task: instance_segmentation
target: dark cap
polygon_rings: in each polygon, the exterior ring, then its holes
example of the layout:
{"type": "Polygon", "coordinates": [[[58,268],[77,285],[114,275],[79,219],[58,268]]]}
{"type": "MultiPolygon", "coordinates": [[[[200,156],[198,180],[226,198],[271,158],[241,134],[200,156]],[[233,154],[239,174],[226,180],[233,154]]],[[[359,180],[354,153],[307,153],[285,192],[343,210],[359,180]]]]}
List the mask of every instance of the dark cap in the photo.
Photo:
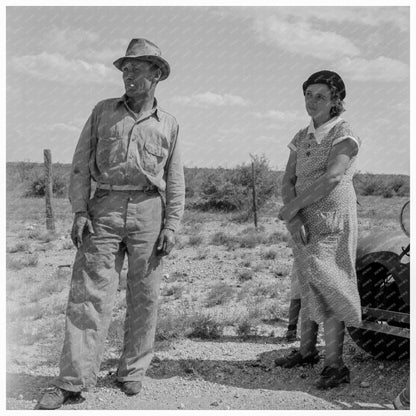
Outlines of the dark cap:
{"type": "Polygon", "coordinates": [[[312,84],[325,84],[329,87],[335,87],[340,95],[341,100],[345,99],[346,93],[345,84],[340,76],[336,73],[332,71],[327,70],[323,70],[313,74],[304,82],[302,87],[304,95],[308,86],[312,84]]]}

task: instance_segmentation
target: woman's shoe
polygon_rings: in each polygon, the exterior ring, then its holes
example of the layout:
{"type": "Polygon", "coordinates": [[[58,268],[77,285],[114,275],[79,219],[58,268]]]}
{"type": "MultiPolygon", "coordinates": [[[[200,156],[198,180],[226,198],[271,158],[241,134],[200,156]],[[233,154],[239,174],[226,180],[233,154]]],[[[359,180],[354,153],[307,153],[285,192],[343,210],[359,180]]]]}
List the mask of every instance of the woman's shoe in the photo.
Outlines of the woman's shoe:
{"type": "Polygon", "coordinates": [[[333,388],[338,386],[343,383],[350,383],[350,374],[349,369],[345,366],[338,368],[326,366],[323,370],[319,379],[316,385],[317,389],[324,389],[333,388]]]}
{"type": "Polygon", "coordinates": [[[297,330],[295,329],[288,329],[285,334],[285,337],[286,341],[291,342],[293,342],[297,340],[297,330]]]}
{"type": "Polygon", "coordinates": [[[304,357],[298,350],[293,350],[288,356],[275,359],[275,365],[280,366],[284,368],[290,368],[307,364],[313,365],[319,362],[320,358],[317,349],[315,352],[304,357]]]}

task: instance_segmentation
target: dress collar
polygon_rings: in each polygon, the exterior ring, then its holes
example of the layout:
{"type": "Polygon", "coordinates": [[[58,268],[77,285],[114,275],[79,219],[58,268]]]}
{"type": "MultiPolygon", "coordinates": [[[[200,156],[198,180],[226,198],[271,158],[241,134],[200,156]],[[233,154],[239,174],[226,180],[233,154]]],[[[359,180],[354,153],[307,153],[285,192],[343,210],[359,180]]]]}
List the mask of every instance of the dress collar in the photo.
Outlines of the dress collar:
{"type": "Polygon", "coordinates": [[[312,118],[310,121],[310,125],[309,123],[307,134],[313,134],[313,135],[319,145],[324,138],[335,125],[343,119],[339,116],[337,116],[332,118],[322,125],[315,129],[314,124],[312,118]]]}

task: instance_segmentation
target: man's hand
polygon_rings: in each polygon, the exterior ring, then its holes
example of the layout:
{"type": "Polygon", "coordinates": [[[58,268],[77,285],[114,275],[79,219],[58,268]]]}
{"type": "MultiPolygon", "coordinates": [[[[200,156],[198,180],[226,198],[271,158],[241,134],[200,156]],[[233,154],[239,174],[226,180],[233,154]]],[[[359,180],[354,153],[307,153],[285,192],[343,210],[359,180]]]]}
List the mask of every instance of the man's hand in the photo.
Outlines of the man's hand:
{"type": "Polygon", "coordinates": [[[162,229],[158,239],[157,250],[157,254],[161,256],[165,256],[169,254],[171,251],[175,243],[175,240],[174,231],[173,231],[169,229],[162,229]]]}
{"type": "Polygon", "coordinates": [[[71,233],[71,238],[74,244],[78,250],[83,243],[83,233],[85,228],[87,228],[89,233],[93,234],[94,232],[93,228],[92,223],[87,212],[79,212],[75,214],[75,215],[71,233]]]}
{"type": "Polygon", "coordinates": [[[292,219],[291,221],[286,221],[286,226],[292,237],[296,245],[300,247],[307,244],[308,242],[308,237],[307,233],[306,228],[299,214],[296,214],[292,219]]]}

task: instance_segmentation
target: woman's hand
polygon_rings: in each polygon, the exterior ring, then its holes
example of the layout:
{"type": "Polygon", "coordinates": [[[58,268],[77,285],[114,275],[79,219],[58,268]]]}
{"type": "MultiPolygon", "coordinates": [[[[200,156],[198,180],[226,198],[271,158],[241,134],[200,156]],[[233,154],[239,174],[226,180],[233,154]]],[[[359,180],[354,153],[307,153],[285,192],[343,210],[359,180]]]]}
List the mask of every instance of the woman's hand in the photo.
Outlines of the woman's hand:
{"type": "Polygon", "coordinates": [[[299,214],[296,214],[292,219],[291,221],[286,221],[286,226],[294,241],[296,245],[300,247],[307,244],[308,242],[308,237],[307,233],[306,228],[299,214]]]}
{"type": "Polygon", "coordinates": [[[292,202],[290,202],[282,207],[279,212],[278,217],[280,219],[289,222],[296,216],[299,210],[300,209],[296,208],[292,202]]]}

